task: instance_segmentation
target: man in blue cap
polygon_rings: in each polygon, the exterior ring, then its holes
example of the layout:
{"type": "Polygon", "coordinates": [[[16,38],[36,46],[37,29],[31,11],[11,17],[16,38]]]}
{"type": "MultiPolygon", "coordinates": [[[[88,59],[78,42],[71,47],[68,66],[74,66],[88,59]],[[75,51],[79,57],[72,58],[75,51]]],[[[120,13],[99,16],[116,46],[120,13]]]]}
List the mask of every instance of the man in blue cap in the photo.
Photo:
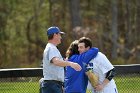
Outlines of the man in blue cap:
{"type": "Polygon", "coordinates": [[[61,38],[62,40],[61,34],[64,34],[64,32],[61,32],[59,28],[54,26],[49,28],[48,28],[47,32],[48,40],[48,44],[47,44],[43,54],[43,74],[44,78],[42,83],[41,84],[41,92],[44,93],[63,93],[63,89],[64,75],[64,68],[62,67],[69,66],[76,70],[76,71],[80,71],[81,70],[81,66],[79,64],[72,62],[69,61],[69,62],[64,61],[59,51],[56,46],[61,43],[61,38]]]}

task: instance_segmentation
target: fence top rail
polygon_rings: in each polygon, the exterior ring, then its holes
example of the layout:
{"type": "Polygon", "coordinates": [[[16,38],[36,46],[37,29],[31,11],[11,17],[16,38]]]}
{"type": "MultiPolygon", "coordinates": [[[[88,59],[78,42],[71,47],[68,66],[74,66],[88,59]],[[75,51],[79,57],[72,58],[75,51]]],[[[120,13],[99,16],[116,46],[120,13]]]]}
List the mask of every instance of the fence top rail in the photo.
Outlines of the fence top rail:
{"type": "Polygon", "coordinates": [[[135,66],[140,66],[140,64],[128,64],[126,65],[113,65],[116,66],[124,67],[135,66]]]}
{"type": "MultiPolygon", "coordinates": [[[[42,68],[15,68],[11,69],[0,69],[0,78],[4,78],[17,77],[43,77],[43,75],[42,68]]],[[[134,74],[132,73],[140,74],[140,64],[134,64],[130,65],[114,65],[114,66],[116,69],[117,75],[124,74],[122,75],[127,74],[134,74]]]]}
{"type": "Polygon", "coordinates": [[[42,68],[12,68],[10,69],[0,69],[0,71],[15,71],[18,70],[16,71],[23,70],[40,70],[38,69],[42,70],[42,68]]]}
{"type": "MultiPolygon", "coordinates": [[[[0,71],[8,71],[21,70],[40,70],[38,69],[42,70],[42,68],[11,68],[9,69],[0,69],[0,71]]],[[[131,67],[140,66],[140,64],[129,64],[125,65],[114,65],[114,67],[131,67]]]]}
{"type": "Polygon", "coordinates": [[[13,77],[40,77],[38,76],[42,77],[43,76],[42,69],[43,68],[15,68],[13,69],[0,69],[0,78],[4,78],[13,77]]]}
{"type": "Polygon", "coordinates": [[[132,73],[140,74],[140,64],[132,64],[128,65],[114,65],[114,66],[116,69],[117,75],[122,74],[134,74],[132,73]]]}

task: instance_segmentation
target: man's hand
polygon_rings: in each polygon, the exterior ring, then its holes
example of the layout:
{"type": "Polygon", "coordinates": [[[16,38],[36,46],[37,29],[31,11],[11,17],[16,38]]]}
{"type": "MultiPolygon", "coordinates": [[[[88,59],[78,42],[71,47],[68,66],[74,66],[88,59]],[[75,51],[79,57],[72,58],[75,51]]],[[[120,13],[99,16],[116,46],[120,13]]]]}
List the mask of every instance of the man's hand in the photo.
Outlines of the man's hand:
{"type": "Polygon", "coordinates": [[[99,91],[103,90],[104,86],[103,84],[97,84],[99,85],[95,86],[95,90],[99,91]]]}
{"type": "Polygon", "coordinates": [[[70,66],[77,71],[80,71],[82,69],[80,65],[77,63],[70,62],[70,66]]]}
{"type": "Polygon", "coordinates": [[[104,80],[102,84],[98,84],[95,88],[95,90],[99,91],[103,90],[103,89],[110,81],[108,79],[104,79],[104,80]]]}
{"type": "Polygon", "coordinates": [[[77,63],[76,63],[69,61],[60,60],[59,58],[55,57],[53,58],[52,59],[52,63],[57,66],[65,67],[66,66],[70,66],[77,71],[79,71],[83,68],[77,63]]]}

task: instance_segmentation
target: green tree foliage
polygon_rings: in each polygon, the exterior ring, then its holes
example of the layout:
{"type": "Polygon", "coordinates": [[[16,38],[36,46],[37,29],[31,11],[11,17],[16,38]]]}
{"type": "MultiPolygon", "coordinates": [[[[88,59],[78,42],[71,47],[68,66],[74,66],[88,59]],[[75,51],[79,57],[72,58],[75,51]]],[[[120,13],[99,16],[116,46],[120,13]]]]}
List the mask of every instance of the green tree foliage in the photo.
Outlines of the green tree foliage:
{"type": "Polygon", "coordinates": [[[0,68],[4,68],[27,67],[39,67],[41,63],[43,51],[47,42],[46,32],[46,28],[50,26],[55,25],[59,27],[63,31],[67,33],[63,38],[62,43],[59,48],[64,57],[66,50],[71,42],[75,39],[77,39],[83,36],[87,36],[87,37],[91,38],[94,46],[99,47],[100,51],[106,54],[112,60],[113,64],[120,64],[139,63],[140,43],[139,36],[139,2],[138,0],[125,0],[121,1],[115,0],[76,0],[35,0],[0,0],[0,68]],[[114,10],[117,9],[117,12],[114,10]]]}

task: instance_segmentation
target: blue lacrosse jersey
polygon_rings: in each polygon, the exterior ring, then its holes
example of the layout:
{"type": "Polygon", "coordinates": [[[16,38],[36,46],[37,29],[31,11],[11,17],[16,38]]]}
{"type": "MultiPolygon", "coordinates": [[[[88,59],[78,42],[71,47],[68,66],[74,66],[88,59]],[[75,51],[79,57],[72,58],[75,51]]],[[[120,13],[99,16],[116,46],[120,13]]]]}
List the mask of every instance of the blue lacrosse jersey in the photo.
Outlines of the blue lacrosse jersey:
{"type": "Polygon", "coordinates": [[[65,80],[65,93],[77,92],[80,93],[86,93],[86,90],[88,82],[88,78],[85,73],[86,67],[87,65],[90,61],[91,60],[96,57],[97,54],[99,50],[97,49],[99,48],[92,48],[87,51],[83,53],[78,55],[74,55],[69,58],[69,61],[71,61],[79,64],[82,68],[82,69],[81,71],[77,71],[72,68],[69,66],[66,67],[65,80]]]}

